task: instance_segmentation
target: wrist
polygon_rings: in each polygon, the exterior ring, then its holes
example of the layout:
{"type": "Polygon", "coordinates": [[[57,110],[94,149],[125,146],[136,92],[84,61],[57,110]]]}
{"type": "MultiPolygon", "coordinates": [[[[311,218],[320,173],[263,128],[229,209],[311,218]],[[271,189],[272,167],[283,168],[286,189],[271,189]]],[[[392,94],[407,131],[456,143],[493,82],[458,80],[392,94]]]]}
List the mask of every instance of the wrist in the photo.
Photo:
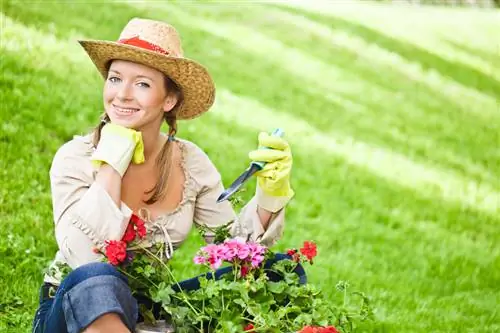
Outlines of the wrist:
{"type": "Polygon", "coordinates": [[[97,173],[96,180],[106,178],[104,179],[120,177],[121,179],[121,176],[119,172],[109,164],[105,163],[107,162],[102,162],[99,167],[97,173]]]}
{"type": "Polygon", "coordinates": [[[262,226],[263,226],[264,230],[266,230],[274,214],[274,213],[258,205],[257,206],[257,213],[261,222],[262,226]]]}
{"type": "Polygon", "coordinates": [[[290,200],[294,195],[294,191],[290,188],[287,195],[283,196],[276,196],[270,195],[263,190],[258,184],[257,186],[255,195],[256,197],[257,205],[262,209],[271,213],[275,213],[284,208],[290,200]]]}
{"type": "Polygon", "coordinates": [[[123,177],[134,155],[134,151],[136,150],[137,143],[134,137],[134,131],[111,124],[107,124],[101,132],[101,137],[91,158],[95,166],[99,168],[104,164],[106,164],[110,166],[119,173],[120,177],[123,177]]]}

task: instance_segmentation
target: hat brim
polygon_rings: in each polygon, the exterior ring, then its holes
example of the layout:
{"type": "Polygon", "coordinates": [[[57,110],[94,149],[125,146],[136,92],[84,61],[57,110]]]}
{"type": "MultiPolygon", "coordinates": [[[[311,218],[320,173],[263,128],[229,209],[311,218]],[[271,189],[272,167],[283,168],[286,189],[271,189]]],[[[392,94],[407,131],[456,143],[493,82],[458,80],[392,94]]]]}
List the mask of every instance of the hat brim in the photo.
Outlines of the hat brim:
{"type": "Polygon", "coordinates": [[[133,46],[110,41],[94,40],[79,40],[80,45],[84,48],[102,76],[106,79],[109,62],[117,59],[135,62],[151,67],[163,73],[173,80],[181,89],[183,97],[183,101],[177,110],[177,119],[191,119],[196,117],[209,110],[213,103],[215,98],[215,85],[207,69],[195,61],[185,58],[172,57],[133,46]]]}

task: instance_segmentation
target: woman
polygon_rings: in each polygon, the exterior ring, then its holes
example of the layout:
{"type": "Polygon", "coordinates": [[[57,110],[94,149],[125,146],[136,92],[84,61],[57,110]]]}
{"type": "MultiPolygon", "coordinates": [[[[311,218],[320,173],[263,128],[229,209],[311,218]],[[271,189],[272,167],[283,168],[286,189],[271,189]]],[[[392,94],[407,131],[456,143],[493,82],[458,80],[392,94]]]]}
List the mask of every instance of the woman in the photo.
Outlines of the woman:
{"type": "Polygon", "coordinates": [[[253,151],[248,155],[252,160],[269,162],[259,174],[256,194],[237,217],[228,201],[216,202],[223,189],[220,175],[210,160],[199,147],[189,141],[175,138],[178,119],[192,119],[207,111],[213,103],[215,90],[211,77],[201,65],[184,57],[177,31],[166,23],[136,18],[129,21],[116,42],[87,40],[79,41],[105,79],[103,94],[105,115],[93,134],[75,138],[61,147],[54,157],[50,172],[56,238],[59,250],[45,277],[40,293],[40,305],[33,324],[33,331],[38,333],[81,332],[129,332],[134,330],[137,318],[137,302],[132,296],[125,279],[113,266],[100,262],[101,256],[95,249],[103,250],[104,240],[121,240],[133,212],[146,220],[147,242],[166,242],[169,256],[185,240],[193,225],[219,226],[235,219],[232,236],[250,237],[267,245],[273,244],[281,235],[284,223],[284,207],[293,195],[289,182],[292,160],[289,146],[285,140],[261,132],[258,143],[271,149],[253,151]],[[61,279],[60,266],[69,265],[72,270],[66,278],[61,279]],[[170,130],[165,134],[159,130],[165,120],[170,130]]]}

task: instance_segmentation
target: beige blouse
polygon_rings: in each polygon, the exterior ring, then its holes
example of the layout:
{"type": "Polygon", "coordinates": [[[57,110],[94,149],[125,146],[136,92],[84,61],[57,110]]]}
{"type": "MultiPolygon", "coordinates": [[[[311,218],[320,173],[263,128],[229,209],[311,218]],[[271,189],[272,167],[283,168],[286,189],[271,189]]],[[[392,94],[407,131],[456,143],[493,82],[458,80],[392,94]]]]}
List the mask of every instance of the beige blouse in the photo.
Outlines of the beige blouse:
{"type": "MultiPolygon", "coordinates": [[[[56,239],[59,249],[44,277],[44,281],[58,285],[61,280],[61,265],[67,264],[73,269],[84,264],[101,260],[103,255],[94,253],[93,247],[103,248],[105,240],[118,240],[122,238],[133,211],[125,203],[121,202],[121,208],[117,206],[108,194],[95,180],[97,171],[93,166],[90,160],[93,150],[91,135],[75,137],[60,148],[54,157],[50,171],[51,186],[56,239]]],[[[193,226],[205,225],[211,227],[215,227],[233,220],[232,235],[250,238],[268,246],[274,244],[282,235],[285,217],[284,209],[275,214],[265,231],[257,214],[257,196],[253,197],[242,209],[239,215],[235,213],[229,201],[215,202],[224,189],[219,172],[206,154],[196,144],[178,138],[182,153],[182,165],[185,175],[185,180],[182,200],[175,210],[151,220],[144,209],[138,213],[146,222],[147,235],[143,241],[147,244],[165,242],[172,249],[178,248],[186,239],[193,226]]]]}

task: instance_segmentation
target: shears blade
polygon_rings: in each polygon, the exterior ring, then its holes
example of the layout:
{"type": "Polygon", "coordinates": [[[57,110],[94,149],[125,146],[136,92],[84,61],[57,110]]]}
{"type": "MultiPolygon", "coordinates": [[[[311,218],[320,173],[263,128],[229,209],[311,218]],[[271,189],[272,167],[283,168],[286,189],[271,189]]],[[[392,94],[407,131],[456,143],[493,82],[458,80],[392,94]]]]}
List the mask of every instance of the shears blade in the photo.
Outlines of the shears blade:
{"type": "MultiPolygon", "coordinates": [[[[267,162],[253,161],[247,169],[221,194],[217,200],[217,204],[229,198],[233,194],[254,174],[258,171],[262,170],[267,162]]],[[[277,128],[272,131],[271,135],[281,137],[284,135],[284,130],[277,128]]],[[[259,147],[263,149],[267,149],[267,147],[259,147]]]]}
{"type": "Polygon", "coordinates": [[[217,204],[227,199],[233,194],[254,174],[263,168],[260,165],[253,163],[225,190],[224,190],[217,200],[217,204]]]}

